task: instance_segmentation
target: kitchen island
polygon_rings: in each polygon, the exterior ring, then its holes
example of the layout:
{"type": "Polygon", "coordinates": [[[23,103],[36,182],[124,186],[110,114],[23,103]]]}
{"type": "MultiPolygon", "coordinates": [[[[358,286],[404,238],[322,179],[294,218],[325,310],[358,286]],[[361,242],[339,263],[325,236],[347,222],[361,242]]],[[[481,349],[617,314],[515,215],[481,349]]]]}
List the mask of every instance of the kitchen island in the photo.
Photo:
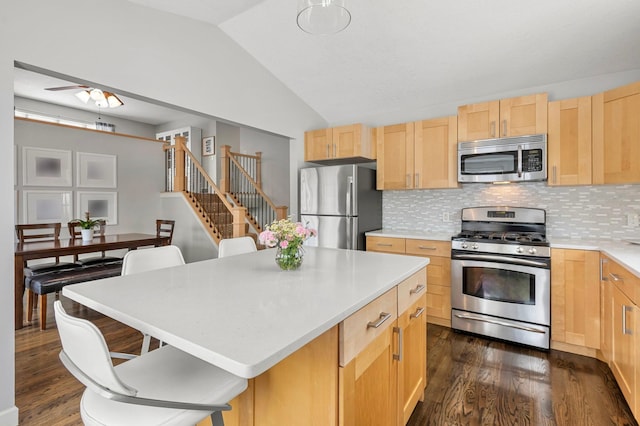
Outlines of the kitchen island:
{"type": "Polygon", "coordinates": [[[305,249],[304,263],[297,271],[281,271],[274,261],[275,250],[265,250],[250,254],[198,262],[176,267],[68,286],[63,289],[63,295],[241,377],[254,378],[249,389],[236,403],[229,424],[338,424],[338,402],[339,326],[343,321],[416,274],[423,273],[429,262],[428,258],[310,247],[305,249]]]}

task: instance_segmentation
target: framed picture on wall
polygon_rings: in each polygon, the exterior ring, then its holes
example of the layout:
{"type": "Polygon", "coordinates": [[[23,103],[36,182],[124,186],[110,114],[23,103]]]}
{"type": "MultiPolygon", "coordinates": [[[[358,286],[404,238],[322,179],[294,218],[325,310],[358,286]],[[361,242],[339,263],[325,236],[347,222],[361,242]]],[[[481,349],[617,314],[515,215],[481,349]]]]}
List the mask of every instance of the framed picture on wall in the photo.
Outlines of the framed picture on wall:
{"type": "Polygon", "coordinates": [[[203,156],[207,156],[214,155],[215,153],[215,136],[208,136],[210,137],[206,137],[202,138],[202,154],[203,156]]]}
{"type": "Polygon", "coordinates": [[[80,218],[84,218],[87,211],[92,219],[105,219],[108,225],[112,225],[117,224],[117,192],[98,192],[78,191],[76,194],[76,217],[80,218]]]}
{"type": "Polygon", "coordinates": [[[22,211],[23,213],[23,223],[45,223],[60,222],[64,224],[73,219],[72,192],[68,191],[30,190],[24,190],[23,195],[22,211]]]}
{"type": "Polygon", "coordinates": [[[114,155],[78,152],[76,154],[76,178],[78,187],[109,188],[117,188],[117,157],[114,155]]]}
{"type": "Polygon", "coordinates": [[[56,186],[67,187],[72,185],[71,158],[71,151],[41,148],[31,147],[23,147],[23,186],[56,186]]]}

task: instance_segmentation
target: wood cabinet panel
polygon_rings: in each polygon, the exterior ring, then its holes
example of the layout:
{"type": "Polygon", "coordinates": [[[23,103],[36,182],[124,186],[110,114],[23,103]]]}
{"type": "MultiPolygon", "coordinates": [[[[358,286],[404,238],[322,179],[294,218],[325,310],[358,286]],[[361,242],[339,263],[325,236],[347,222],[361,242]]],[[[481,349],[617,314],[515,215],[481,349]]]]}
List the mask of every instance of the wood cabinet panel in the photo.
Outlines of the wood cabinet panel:
{"type": "Polygon", "coordinates": [[[552,186],[569,185],[590,185],[592,181],[592,141],[591,96],[552,102],[548,104],[548,156],[549,174],[548,185],[552,186]]]}
{"type": "Polygon", "coordinates": [[[609,184],[636,183],[640,182],[640,82],[637,82],[593,96],[592,100],[593,122],[593,184],[609,184]]]}
{"type": "Polygon", "coordinates": [[[368,236],[366,238],[366,250],[371,251],[404,254],[405,252],[405,238],[378,237],[368,236]]]}
{"type": "Polygon", "coordinates": [[[305,155],[304,157],[305,161],[312,161],[329,159],[331,157],[332,143],[332,129],[320,129],[316,130],[305,132],[305,155]]]}
{"type": "Polygon", "coordinates": [[[630,407],[636,416],[639,414],[636,408],[636,378],[637,350],[638,340],[635,334],[638,331],[634,328],[637,322],[638,308],[615,284],[612,288],[613,300],[612,311],[613,309],[613,347],[612,358],[610,364],[611,369],[622,392],[630,407]]]}
{"type": "Polygon", "coordinates": [[[381,190],[388,189],[408,189],[413,187],[413,181],[412,177],[414,173],[413,157],[414,157],[414,123],[405,123],[401,124],[381,127],[376,130],[377,160],[377,189],[381,190]]]}
{"type": "Polygon", "coordinates": [[[458,107],[458,141],[471,141],[481,139],[495,138],[499,136],[498,124],[500,119],[500,101],[486,102],[466,105],[458,107]]]}
{"type": "Polygon", "coordinates": [[[371,129],[361,124],[353,124],[333,128],[321,129],[305,132],[305,161],[315,162],[330,162],[330,161],[361,158],[375,160],[375,150],[371,138],[371,129]]]}
{"type": "Polygon", "coordinates": [[[599,252],[578,250],[552,249],[551,260],[552,282],[552,324],[551,328],[553,341],[561,342],[584,347],[596,349],[600,349],[600,295],[599,268],[599,252]]]}
{"type": "Polygon", "coordinates": [[[409,307],[426,294],[427,284],[427,278],[426,269],[423,269],[405,280],[397,286],[398,292],[398,305],[397,309],[398,315],[406,311],[409,307]]]}
{"type": "Polygon", "coordinates": [[[425,256],[443,256],[450,257],[451,251],[451,241],[445,241],[425,240],[417,239],[406,239],[406,254],[425,256]]]}
{"type": "Polygon", "coordinates": [[[612,285],[608,278],[608,269],[611,262],[607,256],[600,254],[600,277],[601,299],[601,351],[605,359],[608,363],[612,358],[613,336],[613,300],[612,285]]]}
{"type": "Polygon", "coordinates": [[[419,189],[442,188],[458,188],[457,175],[457,116],[443,118],[419,121],[414,123],[414,183],[413,187],[419,189]]]}

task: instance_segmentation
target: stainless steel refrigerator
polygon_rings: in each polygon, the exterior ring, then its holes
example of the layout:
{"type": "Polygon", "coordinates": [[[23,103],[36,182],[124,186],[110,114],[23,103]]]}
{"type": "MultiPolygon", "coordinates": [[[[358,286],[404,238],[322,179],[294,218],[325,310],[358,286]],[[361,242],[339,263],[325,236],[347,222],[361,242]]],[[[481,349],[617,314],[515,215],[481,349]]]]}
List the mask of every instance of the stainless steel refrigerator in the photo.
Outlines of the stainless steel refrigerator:
{"type": "Polygon", "coordinates": [[[359,165],[339,165],[331,166],[305,168],[300,170],[300,210],[301,222],[317,230],[318,235],[307,240],[304,245],[337,248],[365,250],[365,232],[380,229],[382,225],[382,193],[376,189],[376,171],[359,165]]]}

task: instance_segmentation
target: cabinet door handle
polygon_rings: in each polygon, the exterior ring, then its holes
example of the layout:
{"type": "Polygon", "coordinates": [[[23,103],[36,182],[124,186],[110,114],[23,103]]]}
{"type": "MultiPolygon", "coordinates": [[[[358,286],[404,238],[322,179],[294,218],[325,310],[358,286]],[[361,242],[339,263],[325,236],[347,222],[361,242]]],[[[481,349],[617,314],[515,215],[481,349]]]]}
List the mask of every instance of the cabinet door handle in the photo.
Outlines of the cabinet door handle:
{"type": "Polygon", "coordinates": [[[417,189],[420,185],[419,180],[419,173],[416,173],[415,176],[415,186],[417,189]]]}
{"type": "Polygon", "coordinates": [[[390,247],[392,247],[392,244],[390,243],[376,243],[377,246],[390,247]]]}
{"type": "Polygon", "coordinates": [[[407,174],[406,177],[406,187],[409,188],[411,187],[411,178],[410,174],[407,174]]]}
{"type": "Polygon", "coordinates": [[[379,317],[377,321],[370,321],[367,325],[367,329],[370,328],[378,328],[387,320],[391,317],[391,313],[389,313],[381,312],[379,317]]]}
{"type": "Polygon", "coordinates": [[[620,281],[624,282],[624,279],[618,275],[610,272],[609,275],[615,283],[616,282],[620,282],[620,281]]]}
{"type": "Polygon", "coordinates": [[[604,268],[604,264],[609,262],[608,261],[608,260],[604,258],[601,258],[600,261],[600,280],[603,281],[608,281],[608,277],[605,277],[603,274],[604,268]]]}
{"type": "Polygon", "coordinates": [[[553,182],[554,184],[557,183],[557,167],[555,164],[552,169],[553,171],[553,182]]]}
{"type": "Polygon", "coordinates": [[[420,245],[417,247],[422,250],[437,250],[437,247],[430,246],[426,246],[420,245]]]}
{"type": "Polygon", "coordinates": [[[421,316],[425,310],[425,308],[423,307],[418,307],[414,313],[410,314],[410,318],[417,318],[421,316]]]}
{"type": "Polygon", "coordinates": [[[393,354],[393,359],[398,361],[402,361],[403,349],[403,330],[399,327],[393,327],[393,331],[398,334],[398,354],[393,354]]]}
{"type": "Polygon", "coordinates": [[[425,285],[419,284],[414,288],[409,290],[410,295],[416,294],[424,290],[426,287],[425,285]]]}
{"type": "Polygon", "coordinates": [[[633,307],[632,306],[622,305],[622,333],[625,335],[633,335],[633,331],[631,329],[627,329],[627,323],[626,319],[627,317],[627,313],[632,311],[633,307]]]}
{"type": "Polygon", "coordinates": [[[496,123],[495,121],[491,121],[490,126],[490,133],[492,138],[494,138],[496,135],[496,123]]]}
{"type": "Polygon", "coordinates": [[[330,156],[330,144],[327,144],[326,147],[327,151],[326,153],[326,157],[329,158],[330,156]]]}
{"type": "Polygon", "coordinates": [[[336,144],[333,144],[333,156],[335,159],[336,155],[336,144]]]}
{"type": "Polygon", "coordinates": [[[507,119],[503,120],[503,136],[506,137],[507,135],[507,120],[505,120],[507,119]]]}

